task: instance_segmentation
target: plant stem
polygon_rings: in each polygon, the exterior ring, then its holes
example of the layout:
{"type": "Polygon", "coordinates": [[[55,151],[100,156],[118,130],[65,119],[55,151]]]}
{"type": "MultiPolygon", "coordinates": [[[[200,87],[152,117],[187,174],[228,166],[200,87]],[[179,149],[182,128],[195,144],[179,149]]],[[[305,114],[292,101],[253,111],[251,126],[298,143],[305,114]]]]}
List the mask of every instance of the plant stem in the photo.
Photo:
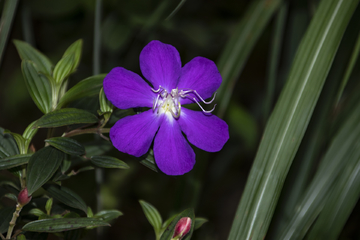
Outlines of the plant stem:
{"type": "Polygon", "coordinates": [[[12,220],[10,221],[8,230],[7,234],[6,239],[11,239],[11,236],[16,223],[16,221],[19,216],[21,210],[23,206],[22,205],[18,203],[16,206],[16,209],[14,213],[13,214],[12,220]]]}
{"type": "Polygon", "coordinates": [[[110,129],[111,128],[88,128],[86,129],[76,129],[62,135],[62,137],[69,137],[79,135],[92,133],[99,134],[101,137],[106,138],[101,134],[105,133],[109,133],[110,129]]]}

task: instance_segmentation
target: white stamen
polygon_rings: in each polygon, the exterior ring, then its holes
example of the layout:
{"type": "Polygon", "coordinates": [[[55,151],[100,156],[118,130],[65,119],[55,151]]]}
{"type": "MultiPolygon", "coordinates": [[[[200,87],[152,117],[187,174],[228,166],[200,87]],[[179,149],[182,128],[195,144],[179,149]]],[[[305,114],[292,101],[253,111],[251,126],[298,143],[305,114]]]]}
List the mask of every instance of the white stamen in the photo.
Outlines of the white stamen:
{"type": "Polygon", "coordinates": [[[170,93],[162,86],[158,86],[160,87],[156,90],[152,88],[150,89],[155,93],[157,93],[157,97],[154,100],[152,108],[154,112],[157,111],[157,114],[161,113],[165,113],[169,112],[177,120],[180,116],[181,112],[181,108],[180,97],[183,98],[187,97],[195,102],[200,107],[202,111],[206,114],[213,112],[215,108],[216,104],[214,106],[211,110],[207,111],[202,107],[195,97],[191,98],[188,93],[193,93],[205,104],[211,104],[214,100],[216,96],[216,92],[213,97],[210,101],[206,101],[198,94],[196,90],[189,89],[187,90],[178,90],[178,88],[172,89],[170,93]]]}
{"type": "Polygon", "coordinates": [[[208,111],[203,108],[195,98],[193,98],[193,99],[202,110],[204,113],[210,113],[214,111],[215,110],[216,104],[214,106],[211,110],[208,110],[208,111]]]}

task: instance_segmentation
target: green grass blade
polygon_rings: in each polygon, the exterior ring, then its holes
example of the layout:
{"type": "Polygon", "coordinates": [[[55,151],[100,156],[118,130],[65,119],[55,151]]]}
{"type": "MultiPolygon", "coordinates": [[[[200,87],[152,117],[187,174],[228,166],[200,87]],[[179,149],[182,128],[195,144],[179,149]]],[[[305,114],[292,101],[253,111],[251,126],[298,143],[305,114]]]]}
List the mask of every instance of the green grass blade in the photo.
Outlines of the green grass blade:
{"type": "Polygon", "coordinates": [[[268,122],[251,171],[231,229],[229,239],[264,239],[284,182],[290,166],[301,141],[329,70],[341,39],[351,16],[359,1],[322,0],[299,47],[290,72],[289,77],[275,108],[268,122]]]}
{"type": "Polygon", "coordinates": [[[341,86],[337,95],[337,102],[339,102],[345,87],[349,79],[356,62],[358,58],[360,50],[360,34],[359,34],[357,39],[355,47],[348,66],[344,77],[342,80],[341,86]]]}
{"type": "MultiPolygon", "coordinates": [[[[293,217],[289,222],[288,226],[283,231],[283,233],[280,239],[302,239],[308,229],[316,218],[323,207],[326,200],[329,199],[329,191],[344,166],[355,165],[360,157],[360,125],[358,124],[360,120],[360,104],[358,104],[340,130],[333,140],[320,165],[316,174],[304,195],[293,217]]],[[[342,180],[336,183],[341,184],[342,180]]]]}
{"type": "Polygon", "coordinates": [[[14,19],[17,5],[18,4],[18,0],[6,0],[5,4],[4,5],[0,23],[1,28],[0,35],[0,65],[2,61],[2,58],[9,34],[13,19],[14,19]]]}
{"type": "Polygon", "coordinates": [[[353,155],[354,156],[344,169],[339,175],[337,181],[333,190],[319,217],[318,218],[309,235],[308,239],[318,239],[337,240],[347,220],[360,196],[360,161],[359,156],[353,155]]]}
{"type": "Polygon", "coordinates": [[[218,91],[218,99],[220,99],[218,110],[219,110],[218,114],[221,118],[226,110],[230,100],[234,86],[249,56],[257,41],[282,1],[278,0],[271,1],[265,0],[258,0],[251,3],[246,13],[239,23],[237,27],[236,31],[227,44],[219,60],[217,65],[223,79],[222,84],[218,91]]]}
{"type": "Polygon", "coordinates": [[[276,18],[270,50],[270,56],[268,60],[268,67],[266,97],[264,103],[264,121],[266,121],[270,114],[274,101],[275,90],[276,80],[278,78],[278,74],[277,69],[279,64],[281,52],[281,48],[283,37],[284,28],[286,23],[286,17],[288,9],[288,3],[283,3],[279,9],[276,18]]]}

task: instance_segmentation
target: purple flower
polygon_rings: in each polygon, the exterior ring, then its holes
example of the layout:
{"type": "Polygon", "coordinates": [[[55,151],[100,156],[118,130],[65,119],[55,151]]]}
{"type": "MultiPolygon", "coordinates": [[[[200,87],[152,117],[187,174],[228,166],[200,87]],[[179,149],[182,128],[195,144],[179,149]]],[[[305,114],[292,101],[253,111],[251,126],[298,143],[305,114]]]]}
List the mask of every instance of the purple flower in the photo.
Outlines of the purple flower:
{"type": "Polygon", "coordinates": [[[210,104],[203,99],[210,98],[219,87],[222,81],[221,76],[215,64],[211,60],[201,57],[196,57],[182,67],[179,53],[173,46],[156,41],[152,41],[142,49],[140,56],[140,66],[142,75],[152,84],[152,88],[137,74],[120,67],[113,68],[105,78],[103,84],[105,94],[112,104],[121,109],[141,107],[149,107],[150,109],[137,115],[129,116],[119,120],[110,130],[110,138],[113,144],[119,151],[139,157],[147,153],[154,139],[154,155],[157,166],[164,173],[170,175],[181,175],[191,170],[195,163],[195,153],[181,132],[186,135],[188,141],[197,147],[206,151],[213,152],[220,151],[229,137],[228,127],[226,123],[208,111],[203,109],[199,102],[210,104]],[[202,111],[193,111],[182,107],[182,105],[195,102],[198,104],[202,111]]]}

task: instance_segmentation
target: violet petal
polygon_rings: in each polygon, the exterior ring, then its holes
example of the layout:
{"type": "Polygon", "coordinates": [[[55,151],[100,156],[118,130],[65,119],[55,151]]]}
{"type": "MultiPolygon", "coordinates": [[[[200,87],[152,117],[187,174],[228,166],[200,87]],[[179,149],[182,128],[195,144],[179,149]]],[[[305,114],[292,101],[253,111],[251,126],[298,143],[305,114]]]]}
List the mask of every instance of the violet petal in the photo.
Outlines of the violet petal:
{"type": "Polygon", "coordinates": [[[155,90],[156,90],[161,86],[169,92],[176,87],[181,70],[181,61],[180,56],[176,48],[171,45],[162,43],[159,41],[156,40],[152,41],[144,47],[140,54],[140,65],[141,71],[144,77],[150,82],[151,82],[155,90]]]}
{"type": "Polygon", "coordinates": [[[133,108],[138,107],[152,107],[153,103],[153,100],[157,95],[152,91],[150,86],[137,74],[121,67],[116,67],[110,71],[104,79],[103,85],[105,94],[108,99],[112,104],[121,109],[133,108]]]}
{"type": "Polygon", "coordinates": [[[186,134],[188,141],[197,147],[204,150],[209,152],[213,152],[220,151],[229,138],[229,133],[228,126],[226,122],[214,115],[206,115],[202,112],[198,111],[193,111],[182,107],[181,117],[177,120],[180,126],[182,131],[186,134]]]}
{"type": "Polygon", "coordinates": [[[156,163],[159,169],[163,172],[168,175],[181,175],[190,171],[193,167],[195,163],[195,154],[193,150],[188,143],[182,134],[179,126],[176,120],[165,117],[154,140],[154,155],[156,163]]]}
{"type": "Polygon", "coordinates": [[[152,109],[144,112],[136,115],[128,116],[117,121],[115,125],[110,129],[110,138],[114,146],[120,151],[134,156],[139,157],[143,155],[148,151],[156,133],[159,127],[163,117],[153,113],[152,109]]]}
{"type": "MultiPolygon", "coordinates": [[[[182,68],[181,75],[177,86],[179,90],[185,90],[189,89],[196,90],[197,92],[204,100],[211,97],[220,86],[222,81],[222,78],[214,62],[206,58],[202,57],[195,57],[182,68]]],[[[192,97],[200,101],[195,94],[189,92],[189,97],[192,99],[186,98],[181,98],[181,104],[186,104],[193,103],[192,97]]]]}

